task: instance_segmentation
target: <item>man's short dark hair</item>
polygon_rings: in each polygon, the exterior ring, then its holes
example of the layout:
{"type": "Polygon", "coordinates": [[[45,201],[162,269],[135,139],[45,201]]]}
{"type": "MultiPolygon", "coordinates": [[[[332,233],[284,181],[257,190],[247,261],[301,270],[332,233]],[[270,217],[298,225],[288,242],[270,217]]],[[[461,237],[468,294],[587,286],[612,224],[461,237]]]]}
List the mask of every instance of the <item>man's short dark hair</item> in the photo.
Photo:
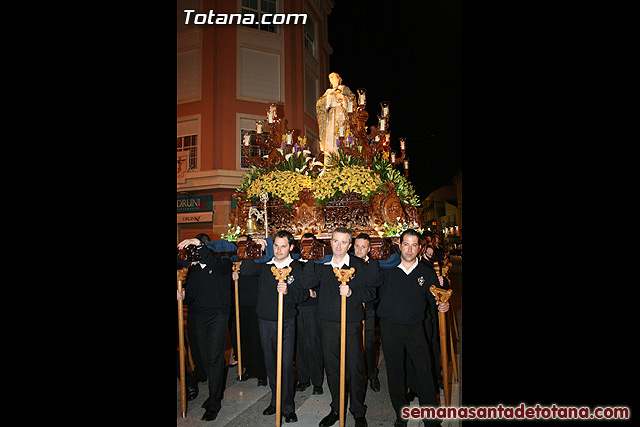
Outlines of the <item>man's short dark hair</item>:
{"type": "Polygon", "coordinates": [[[337,227],[332,233],[332,240],[335,233],[349,234],[349,243],[353,242],[352,241],[352,235],[350,230],[344,227],[337,227]]]}
{"type": "Polygon", "coordinates": [[[295,242],[294,236],[289,232],[285,230],[280,230],[282,231],[279,231],[275,234],[274,239],[274,241],[276,237],[279,238],[284,238],[288,240],[289,246],[293,245],[295,242]]]}
{"type": "Polygon", "coordinates": [[[204,233],[201,233],[195,236],[195,237],[203,243],[206,243],[211,241],[209,236],[208,235],[204,233]]]}
{"type": "Polygon", "coordinates": [[[420,241],[421,235],[416,230],[412,229],[406,229],[400,236],[400,243],[402,243],[405,235],[414,236],[418,238],[418,241],[420,241]]]}
{"type": "Polygon", "coordinates": [[[358,239],[362,239],[366,240],[370,242],[371,240],[370,236],[366,233],[359,233],[354,240],[358,239]]]}

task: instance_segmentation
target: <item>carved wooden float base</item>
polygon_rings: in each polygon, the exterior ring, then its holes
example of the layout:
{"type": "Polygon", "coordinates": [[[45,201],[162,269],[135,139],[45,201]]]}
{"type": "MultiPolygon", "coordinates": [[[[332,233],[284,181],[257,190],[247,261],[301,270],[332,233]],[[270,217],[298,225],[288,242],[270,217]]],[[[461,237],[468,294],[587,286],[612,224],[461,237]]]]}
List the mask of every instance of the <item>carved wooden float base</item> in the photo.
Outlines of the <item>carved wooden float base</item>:
{"type": "MultiPolygon", "coordinates": [[[[350,230],[354,238],[360,233],[367,233],[373,238],[377,238],[382,235],[381,227],[384,223],[393,224],[399,221],[420,226],[420,221],[417,209],[409,204],[403,204],[397,196],[393,182],[386,182],[384,190],[377,193],[368,200],[364,200],[360,194],[349,192],[343,194],[322,206],[316,204],[312,190],[304,189],[299,194],[299,199],[288,208],[281,198],[270,198],[267,204],[268,226],[268,235],[272,236],[280,230],[290,231],[299,240],[304,233],[311,233],[320,240],[329,240],[332,232],[338,227],[344,227],[350,230]]],[[[259,202],[253,203],[242,193],[235,193],[234,198],[239,201],[230,214],[231,226],[240,226],[243,230],[249,215],[249,210],[253,207],[262,211],[264,206],[259,202]]],[[[265,234],[263,229],[257,233],[248,235],[254,238],[263,238],[265,234]]]]}
{"type": "MultiPolygon", "coordinates": [[[[326,255],[332,254],[330,243],[330,239],[324,239],[304,238],[299,240],[300,250],[294,249],[293,253],[300,252],[302,259],[312,260],[321,259],[326,255]]],[[[390,238],[384,238],[373,236],[371,238],[371,249],[369,255],[370,259],[388,259],[391,253],[391,249],[390,238]]],[[[262,258],[263,254],[260,245],[253,240],[236,242],[237,248],[237,255],[239,259],[257,259],[262,258]]]]}

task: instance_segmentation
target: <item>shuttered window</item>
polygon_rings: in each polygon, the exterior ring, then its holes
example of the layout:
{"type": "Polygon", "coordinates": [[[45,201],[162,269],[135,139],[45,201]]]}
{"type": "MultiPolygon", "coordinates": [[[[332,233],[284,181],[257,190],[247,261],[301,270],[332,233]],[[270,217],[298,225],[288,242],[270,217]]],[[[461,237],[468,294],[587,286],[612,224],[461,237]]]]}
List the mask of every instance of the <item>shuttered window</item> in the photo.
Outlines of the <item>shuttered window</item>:
{"type": "Polygon", "coordinates": [[[280,55],[278,54],[241,47],[240,50],[240,95],[244,97],[261,99],[275,101],[281,101],[280,90],[280,77],[281,73],[280,66],[280,55]]]}

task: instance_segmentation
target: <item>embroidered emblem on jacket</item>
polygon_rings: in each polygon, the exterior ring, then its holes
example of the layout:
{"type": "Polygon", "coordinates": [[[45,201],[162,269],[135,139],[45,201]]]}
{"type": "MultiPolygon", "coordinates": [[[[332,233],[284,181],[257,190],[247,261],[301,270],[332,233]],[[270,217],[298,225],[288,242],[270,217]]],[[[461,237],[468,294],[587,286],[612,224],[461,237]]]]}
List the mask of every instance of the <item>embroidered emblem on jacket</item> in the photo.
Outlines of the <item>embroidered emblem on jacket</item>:
{"type": "Polygon", "coordinates": [[[289,276],[288,276],[286,280],[288,285],[290,285],[295,280],[293,276],[291,275],[289,276]]]}
{"type": "Polygon", "coordinates": [[[425,281],[426,280],[422,277],[424,276],[421,276],[417,279],[420,286],[424,286],[423,285],[425,281]]]}

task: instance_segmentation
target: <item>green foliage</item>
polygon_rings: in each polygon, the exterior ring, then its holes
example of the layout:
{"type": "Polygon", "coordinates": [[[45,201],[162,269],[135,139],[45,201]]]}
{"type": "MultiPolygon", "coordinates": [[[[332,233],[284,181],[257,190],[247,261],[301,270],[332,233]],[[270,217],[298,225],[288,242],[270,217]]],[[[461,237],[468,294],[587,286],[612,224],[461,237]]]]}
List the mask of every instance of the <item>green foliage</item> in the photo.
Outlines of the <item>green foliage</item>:
{"type": "Polygon", "coordinates": [[[229,226],[227,233],[222,233],[221,235],[221,239],[226,240],[230,242],[236,242],[238,238],[241,234],[241,230],[240,226],[232,227],[232,226],[229,222],[228,226],[229,226]]]}
{"type": "MultiPolygon", "coordinates": [[[[390,225],[386,222],[380,227],[383,232],[383,237],[397,237],[409,228],[408,224],[404,221],[400,221],[400,217],[397,217],[395,223],[390,225]]],[[[421,228],[418,228],[415,230],[421,233],[425,230],[421,228]]]]}
{"type": "Polygon", "coordinates": [[[238,192],[247,193],[250,186],[253,181],[261,176],[266,173],[266,169],[258,168],[256,166],[252,166],[250,170],[243,176],[243,180],[241,186],[237,190],[238,192]]]}
{"type": "Polygon", "coordinates": [[[394,183],[396,192],[400,200],[404,203],[408,203],[415,207],[420,207],[420,200],[411,183],[396,169],[392,165],[379,154],[374,157],[372,168],[373,171],[379,174],[383,182],[391,181],[394,183]]]}
{"type": "Polygon", "coordinates": [[[352,155],[343,154],[341,150],[339,149],[330,154],[330,159],[331,165],[335,167],[358,166],[363,166],[364,162],[362,158],[356,157],[350,156],[352,155]]]}

